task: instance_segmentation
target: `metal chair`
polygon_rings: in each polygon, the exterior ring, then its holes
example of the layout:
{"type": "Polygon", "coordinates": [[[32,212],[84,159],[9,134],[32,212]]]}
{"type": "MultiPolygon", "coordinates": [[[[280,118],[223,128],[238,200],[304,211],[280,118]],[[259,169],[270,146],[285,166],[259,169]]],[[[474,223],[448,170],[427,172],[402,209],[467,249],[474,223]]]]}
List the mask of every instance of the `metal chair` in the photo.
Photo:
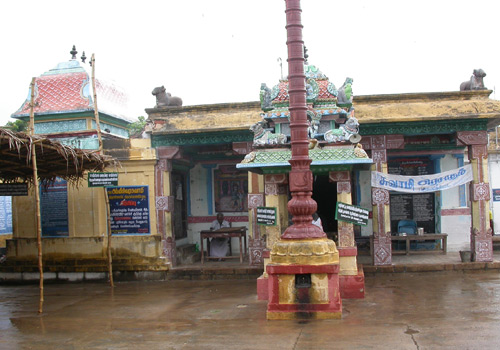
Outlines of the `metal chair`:
{"type": "Polygon", "coordinates": [[[400,220],[398,223],[398,232],[399,234],[403,233],[415,235],[417,232],[417,223],[413,220],[400,220]]]}

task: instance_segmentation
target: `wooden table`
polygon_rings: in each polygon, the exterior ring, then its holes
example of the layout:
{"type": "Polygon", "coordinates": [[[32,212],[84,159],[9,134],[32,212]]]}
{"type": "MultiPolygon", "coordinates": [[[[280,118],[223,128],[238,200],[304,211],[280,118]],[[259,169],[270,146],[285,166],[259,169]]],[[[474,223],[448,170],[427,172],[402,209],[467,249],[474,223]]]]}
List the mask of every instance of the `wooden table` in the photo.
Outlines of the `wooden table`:
{"type": "MultiPolygon", "coordinates": [[[[402,241],[406,242],[405,251],[397,252],[399,251],[393,251],[392,254],[407,254],[405,255],[413,254],[436,253],[440,253],[447,254],[447,234],[424,234],[422,235],[417,235],[395,236],[391,236],[391,242],[396,241],[402,241]],[[439,251],[433,250],[410,250],[410,241],[424,241],[426,240],[441,240],[441,248],[439,251]]],[[[370,235],[370,255],[373,256],[373,235],[370,235]]]]}
{"type": "Polygon", "coordinates": [[[222,228],[218,230],[204,230],[200,231],[201,251],[201,261],[203,265],[205,259],[204,248],[204,239],[207,239],[207,254],[206,259],[220,259],[220,257],[210,257],[210,238],[229,238],[229,248],[230,256],[223,257],[226,259],[234,258],[238,258],[238,256],[232,256],[231,242],[231,238],[235,237],[239,238],[239,247],[240,251],[239,258],[241,264],[243,261],[243,256],[246,255],[247,248],[246,231],[246,227],[238,227],[222,228]],[[244,251],[242,245],[242,238],[244,241],[244,251]]]}

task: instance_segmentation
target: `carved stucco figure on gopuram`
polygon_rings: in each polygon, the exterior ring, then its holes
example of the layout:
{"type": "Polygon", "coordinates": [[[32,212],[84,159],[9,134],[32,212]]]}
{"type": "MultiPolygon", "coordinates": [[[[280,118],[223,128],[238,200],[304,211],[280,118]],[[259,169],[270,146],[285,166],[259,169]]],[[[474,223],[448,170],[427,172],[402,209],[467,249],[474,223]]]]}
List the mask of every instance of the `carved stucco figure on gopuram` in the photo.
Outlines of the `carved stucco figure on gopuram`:
{"type": "MultiPolygon", "coordinates": [[[[353,78],[347,78],[341,88],[337,90],[334,84],[314,65],[305,64],[306,80],[306,96],[308,108],[307,114],[308,120],[308,137],[310,141],[310,148],[324,147],[332,144],[347,143],[357,144],[361,138],[359,134],[359,124],[354,115],[352,86],[353,78]]],[[[254,134],[253,146],[257,148],[275,147],[283,147],[290,142],[288,80],[282,80],[271,89],[264,83],[261,84],[260,93],[260,100],[263,113],[261,114],[262,120],[249,128],[254,134]]]]}
{"type": "MultiPolygon", "coordinates": [[[[304,67],[306,79],[306,92],[309,150],[309,155],[312,159],[314,167],[315,159],[322,164],[331,162],[337,164],[346,160],[354,163],[367,161],[371,162],[359,143],[361,139],[359,132],[359,123],[354,114],[352,85],[353,79],[347,77],[341,88],[337,90],[335,86],[321,70],[315,66],[306,63],[304,67]]],[[[241,163],[239,167],[248,168],[283,164],[283,166],[289,166],[291,139],[288,85],[289,81],[285,79],[281,79],[278,84],[270,88],[264,83],[260,86],[261,120],[250,127],[254,135],[253,142],[253,150],[241,163]]]]}

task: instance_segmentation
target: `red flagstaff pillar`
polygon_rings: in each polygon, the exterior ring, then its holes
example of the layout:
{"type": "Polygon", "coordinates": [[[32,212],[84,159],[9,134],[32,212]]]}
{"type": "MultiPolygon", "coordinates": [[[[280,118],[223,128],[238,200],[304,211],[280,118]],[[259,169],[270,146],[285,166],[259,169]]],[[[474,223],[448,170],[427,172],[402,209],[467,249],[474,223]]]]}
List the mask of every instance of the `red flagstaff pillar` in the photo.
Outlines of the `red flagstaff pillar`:
{"type": "Polygon", "coordinates": [[[273,245],[270,255],[270,261],[266,267],[268,278],[268,298],[267,319],[320,319],[341,318],[342,308],[339,287],[339,253],[334,242],[328,239],[322,229],[312,224],[312,214],[317,210],[317,204],[312,198],[313,175],[310,169],[309,146],[307,127],[306,81],[304,71],[304,44],[302,38],[302,30],[300,0],[286,0],[288,62],[289,68],[289,102],[292,156],[290,162],[289,184],[292,197],[288,204],[288,210],[293,216],[293,224],[287,228],[279,240],[273,245]]]}
{"type": "Polygon", "coordinates": [[[313,182],[313,178],[310,166],[309,150],[306,95],[306,82],[304,70],[304,43],[302,37],[302,32],[300,0],[286,0],[286,5],[288,62],[289,74],[289,102],[292,156],[290,162],[292,168],[289,177],[290,190],[292,197],[288,204],[289,211],[293,216],[293,224],[282,234],[282,239],[295,239],[326,238],[325,233],[318,227],[312,224],[312,216],[317,208],[316,202],[311,198],[313,182]]]}

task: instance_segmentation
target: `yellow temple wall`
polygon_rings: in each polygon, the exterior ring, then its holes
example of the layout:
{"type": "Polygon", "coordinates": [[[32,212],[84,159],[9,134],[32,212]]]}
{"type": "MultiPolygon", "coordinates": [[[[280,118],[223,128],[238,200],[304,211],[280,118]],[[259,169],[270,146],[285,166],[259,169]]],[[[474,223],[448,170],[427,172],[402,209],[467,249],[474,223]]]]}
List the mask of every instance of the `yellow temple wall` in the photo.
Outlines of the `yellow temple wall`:
{"type": "MultiPolygon", "coordinates": [[[[107,221],[104,188],[100,187],[89,188],[86,178],[76,186],[69,184],[67,188],[68,204],[68,236],[62,237],[42,237],[42,247],[44,259],[60,260],[75,259],[105,259],[107,243],[107,221]]],[[[121,166],[115,169],[107,168],[107,172],[118,172],[118,186],[148,186],[150,233],[133,235],[113,235],[111,242],[113,258],[135,259],[148,258],[157,258],[161,256],[161,240],[157,230],[155,203],[155,167],[156,161],[155,150],[148,147],[150,140],[132,140],[127,159],[120,159],[121,166]]],[[[33,188],[30,188],[28,197],[13,197],[13,232],[12,239],[7,241],[7,258],[22,259],[36,259],[37,253],[35,200],[33,188]]]]}

